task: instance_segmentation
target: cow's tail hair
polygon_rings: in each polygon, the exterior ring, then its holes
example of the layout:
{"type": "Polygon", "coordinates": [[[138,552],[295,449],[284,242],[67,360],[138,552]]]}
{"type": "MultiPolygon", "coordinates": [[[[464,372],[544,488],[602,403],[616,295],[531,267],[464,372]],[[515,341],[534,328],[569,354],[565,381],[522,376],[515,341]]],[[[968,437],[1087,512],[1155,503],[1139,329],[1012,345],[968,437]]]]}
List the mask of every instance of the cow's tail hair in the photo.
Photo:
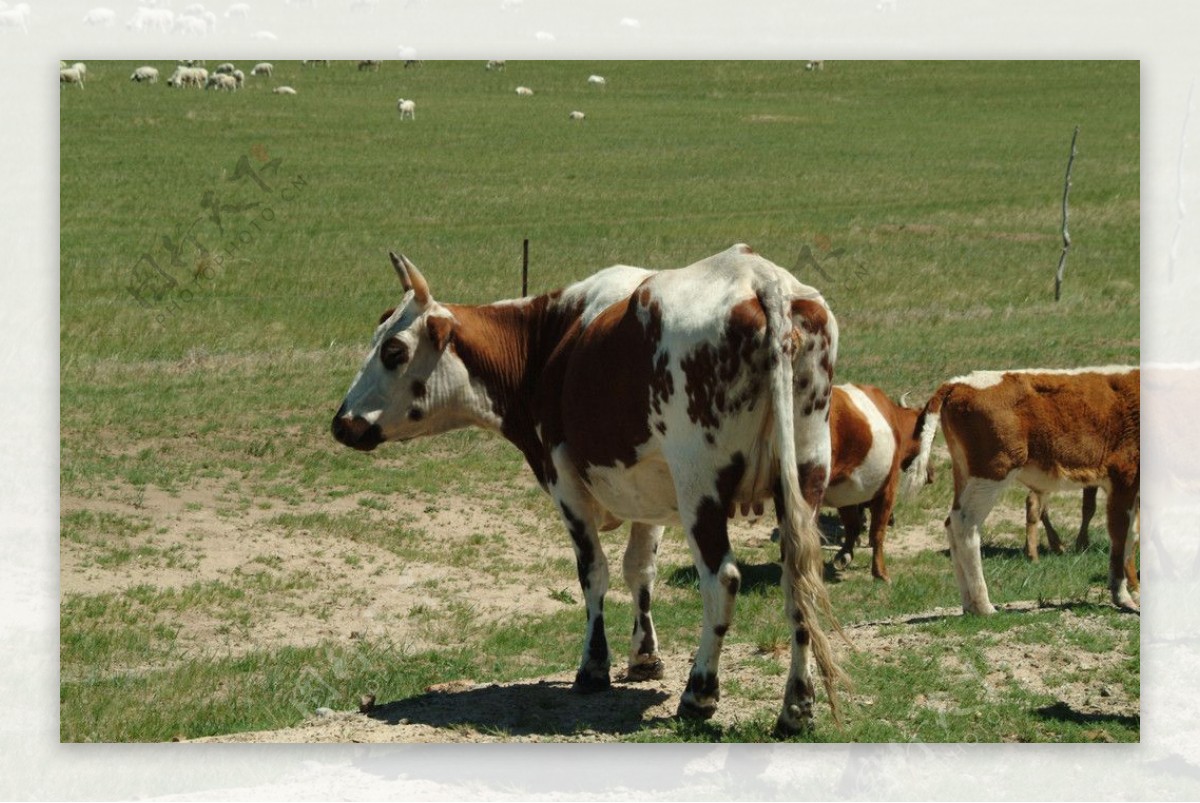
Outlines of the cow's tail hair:
{"type": "Polygon", "coordinates": [[[835,661],[829,639],[821,625],[822,618],[844,637],[833,611],[823,579],[823,561],[820,548],[821,538],[817,525],[816,512],[804,498],[800,486],[795,439],[793,361],[803,340],[803,334],[793,326],[789,301],[779,287],[772,293],[759,295],[766,314],[772,365],[770,380],[776,446],[779,462],[780,487],[777,502],[783,508],[778,511],[781,552],[783,567],[784,594],[791,594],[790,609],[800,614],[808,630],[813,657],[821,675],[834,719],[838,722],[838,685],[850,686],[849,678],[835,661]]]}
{"type": "Polygon", "coordinates": [[[948,383],[941,386],[929,400],[916,420],[914,427],[914,437],[919,437],[919,451],[903,474],[900,491],[903,497],[912,498],[925,485],[933,442],[940,424],[940,411],[945,398],[953,386],[948,383]]]}

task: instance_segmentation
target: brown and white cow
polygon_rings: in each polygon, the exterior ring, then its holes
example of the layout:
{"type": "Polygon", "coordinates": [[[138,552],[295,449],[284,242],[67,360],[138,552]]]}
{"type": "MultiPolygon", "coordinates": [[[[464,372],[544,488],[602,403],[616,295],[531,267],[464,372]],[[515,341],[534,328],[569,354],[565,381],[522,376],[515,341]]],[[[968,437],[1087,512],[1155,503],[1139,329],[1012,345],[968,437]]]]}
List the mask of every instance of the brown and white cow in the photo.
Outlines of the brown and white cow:
{"type": "Polygon", "coordinates": [[[954,499],[946,524],[953,563],[964,611],[983,615],[994,612],[983,576],[980,553],[980,527],[1008,482],[1014,478],[1037,492],[1097,486],[1106,490],[1110,554],[1109,586],[1113,601],[1119,608],[1138,609],[1131,594],[1138,586],[1134,560],[1138,536],[1134,525],[1140,490],[1140,371],[1125,365],[1061,370],[978,371],[943,384],[924,407],[920,454],[906,472],[905,482],[917,482],[924,475],[934,437],[940,422],[953,465],[954,499]]]}
{"type": "Polygon", "coordinates": [[[814,693],[810,655],[820,668],[832,707],[836,702],[834,686],[843,679],[817,615],[831,618],[815,519],[830,467],[829,404],[837,342],[836,321],[820,294],[741,244],[685,268],[658,272],[615,265],[563,290],[537,297],[477,306],[438,303],[418,270],[404,257],[391,256],[407,295],[381,319],[365,361],[331,424],[335,439],[358,450],[474,424],[500,432],[521,450],[540,484],[549,492],[572,540],[588,615],[576,688],[582,692],[608,688],[610,663],[602,611],[610,576],[598,532],[632,522],[623,568],[634,600],[635,617],[629,662],[630,679],[661,677],[662,666],[650,610],[657,547],[665,525],[681,523],[699,574],[705,624],[678,713],[699,719],[713,716],[719,696],[718,661],[741,581],[728,538],[727,515],[773,499],[782,534],[784,599],[793,632],[791,664],[777,729],[788,734],[811,724],[814,693]]]}
{"type": "Polygon", "coordinates": [[[844,568],[852,562],[854,549],[863,527],[863,512],[870,510],[869,542],[872,549],[872,575],[877,579],[889,581],[884,560],[884,538],[891,519],[902,472],[919,454],[920,444],[917,422],[920,411],[895,403],[878,387],[868,385],[845,384],[835,386],[831,401],[832,470],[824,501],[824,506],[837,508],[845,533],[843,546],[834,560],[835,567],[844,568]]]}

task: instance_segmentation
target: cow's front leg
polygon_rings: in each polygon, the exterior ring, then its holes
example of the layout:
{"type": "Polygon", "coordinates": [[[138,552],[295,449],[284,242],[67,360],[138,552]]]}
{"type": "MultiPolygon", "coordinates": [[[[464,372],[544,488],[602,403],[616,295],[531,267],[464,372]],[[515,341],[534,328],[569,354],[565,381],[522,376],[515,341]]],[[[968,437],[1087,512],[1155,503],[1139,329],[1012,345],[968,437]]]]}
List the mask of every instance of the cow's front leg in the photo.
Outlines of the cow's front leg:
{"type": "Polygon", "coordinates": [[[631,526],[630,535],[623,562],[624,578],[633,598],[634,620],[627,679],[634,682],[662,678],[664,667],[659,655],[657,638],[651,615],[651,608],[653,585],[656,578],[656,560],[658,547],[663,533],[663,527],[634,522],[631,526]]]}
{"type": "Polygon", "coordinates": [[[715,714],[719,698],[719,660],[724,638],[730,625],[741,578],[730,548],[727,526],[728,499],[723,500],[719,491],[714,490],[713,494],[702,497],[698,504],[689,504],[680,498],[680,508],[689,547],[699,574],[699,586],[703,604],[704,621],[699,645],[677,713],[685,718],[708,719],[715,714]]]}

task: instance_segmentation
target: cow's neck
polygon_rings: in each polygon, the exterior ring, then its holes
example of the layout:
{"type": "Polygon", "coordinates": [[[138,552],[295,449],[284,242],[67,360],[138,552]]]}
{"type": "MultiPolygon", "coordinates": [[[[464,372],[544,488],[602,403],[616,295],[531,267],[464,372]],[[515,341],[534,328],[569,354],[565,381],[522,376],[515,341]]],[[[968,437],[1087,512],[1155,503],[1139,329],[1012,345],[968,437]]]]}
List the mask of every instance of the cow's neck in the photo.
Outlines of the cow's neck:
{"type": "Polygon", "coordinates": [[[540,483],[544,484],[544,450],[539,436],[533,401],[538,380],[551,353],[578,314],[559,309],[554,296],[540,296],[525,300],[478,306],[446,305],[461,324],[456,328],[454,346],[456,353],[463,361],[473,382],[481,385],[500,421],[500,432],[522,451],[540,483]]]}

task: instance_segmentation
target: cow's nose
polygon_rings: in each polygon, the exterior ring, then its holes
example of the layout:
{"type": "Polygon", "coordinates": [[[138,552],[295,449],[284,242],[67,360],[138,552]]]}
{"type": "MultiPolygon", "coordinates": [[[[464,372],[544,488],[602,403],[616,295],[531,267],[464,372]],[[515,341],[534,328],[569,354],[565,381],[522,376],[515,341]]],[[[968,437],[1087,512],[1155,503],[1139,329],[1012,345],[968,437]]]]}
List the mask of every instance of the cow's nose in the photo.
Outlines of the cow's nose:
{"type": "Polygon", "coordinates": [[[380,444],[383,440],[381,431],[377,424],[372,424],[360,417],[347,417],[340,412],[334,417],[331,426],[332,435],[340,443],[362,451],[370,451],[380,444]]]}

